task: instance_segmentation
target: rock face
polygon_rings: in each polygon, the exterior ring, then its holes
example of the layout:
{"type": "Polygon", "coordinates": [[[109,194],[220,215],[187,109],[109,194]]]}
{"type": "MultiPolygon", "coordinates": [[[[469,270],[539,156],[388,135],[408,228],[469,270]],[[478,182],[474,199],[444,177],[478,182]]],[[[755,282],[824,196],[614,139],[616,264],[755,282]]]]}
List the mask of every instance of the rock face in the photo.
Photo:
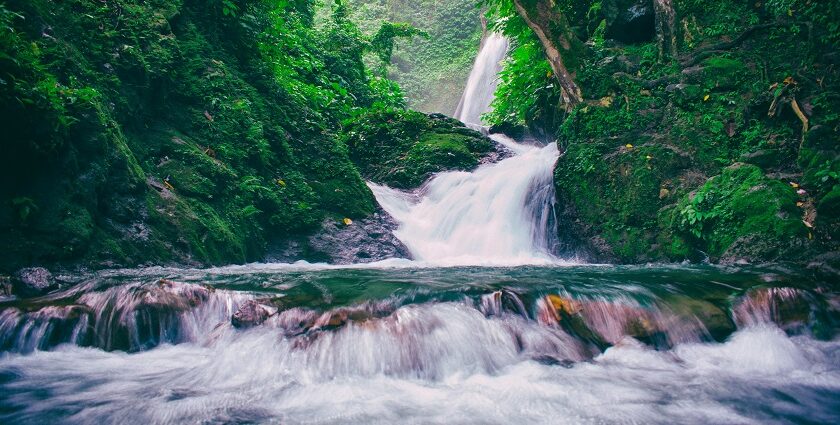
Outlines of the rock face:
{"type": "Polygon", "coordinates": [[[56,285],[55,280],[50,272],[44,268],[40,267],[33,267],[19,270],[12,279],[13,290],[16,295],[24,297],[32,297],[46,294],[52,288],[56,285]]]}
{"type": "Polygon", "coordinates": [[[367,218],[347,222],[331,219],[324,220],[320,231],[306,238],[301,238],[277,244],[267,258],[272,261],[292,262],[302,260],[335,264],[367,263],[392,258],[412,258],[408,248],[392,234],[398,224],[385,212],[381,210],[367,218]]]}
{"type": "Polygon", "coordinates": [[[329,220],[325,222],[321,232],[309,238],[310,245],[313,249],[330,257],[333,263],[340,264],[362,263],[376,261],[391,258],[410,258],[410,253],[403,243],[391,233],[397,226],[391,217],[382,211],[369,218],[359,220],[348,225],[342,223],[329,220]]]}

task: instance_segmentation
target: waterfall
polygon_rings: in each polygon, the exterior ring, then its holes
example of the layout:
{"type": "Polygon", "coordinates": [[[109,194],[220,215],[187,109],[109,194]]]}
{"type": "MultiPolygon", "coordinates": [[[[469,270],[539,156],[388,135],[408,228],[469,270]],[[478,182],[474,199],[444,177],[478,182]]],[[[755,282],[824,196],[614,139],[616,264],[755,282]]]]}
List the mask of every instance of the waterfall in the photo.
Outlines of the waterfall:
{"type": "Polygon", "coordinates": [[[481,124],[480,115],[487,112],[494,98],[494,94],[497,86],[497,76],[501,68],[501,62],[506,54],[509,43],[507,39],[497,34],[491,34],[484,40],[471,72],[464,92],[455,113],[455,117],[464,123],[476,125],[481,124]]]}
{"type": "MultiPolygon", "coordinates": [[[[436,175],[417,192],[403,192],[373,183],[369,185],[381,206],[398,221],[399,227],[394,233],[411,251],[416,260],[441,265],[507,265],[552,263],[558,261],[552,254],[558,244],[554,230],[554,193],[552,173],[558,154],[557,146],[553,143],[543,147],[518,143],[503,134],[494,134],[489,137],[514,155],[495,164],[486,164],[471,172],[446,172],[436,175]]],[[[484,40],[455,116],[470,127],[480,127],[480,115],[487,111],[493,99],[500,63],[507,51],[508,41],[500,35],[492,34],[484,40]]]]}
{"type": "Polygon", "coordinates": [[[557,260],[550,254],[556,242],[551,229],[554,196],[552,172],[558,153],[555,143],[541,147],[518,144],[506,136],[496,134],[490,138],[515,152],[513,156],[494,164],[483,165],[473,172],[446,172],[437,175],[422,188],[419,194],[403,192],[376,184],[369,184],[380,204],[400,225],[394,234],[409,248],[416,260],[445,265],[504,265],[549,263],[557,260]]]}

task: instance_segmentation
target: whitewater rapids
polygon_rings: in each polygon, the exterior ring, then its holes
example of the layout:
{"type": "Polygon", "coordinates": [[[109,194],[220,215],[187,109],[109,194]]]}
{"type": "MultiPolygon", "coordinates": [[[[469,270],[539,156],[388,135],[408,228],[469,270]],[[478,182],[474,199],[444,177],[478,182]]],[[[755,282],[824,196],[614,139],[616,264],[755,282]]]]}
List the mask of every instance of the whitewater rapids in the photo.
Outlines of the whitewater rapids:
{"type": "Polygon", "coordinates": [[[80,277],[81,283],[66,291],[30,301],[3,301],[0,310],[0,423],[309,423],[313,424],[374,423],[726,423],[753,424],[802,422],[835,423],[840,419],[840,339],[817,340],[809,329],[837,329],[837,288],[828,283],[808,281],[808,274],[787,276],[776,271],[672,267],[617,268],[588,266],[492,268],[468,267],[434,268],[268,268],[255,265],[205,270],[155,268],[104,272],[80,277]],[[232,326],[231,316],[251,301],[280,307],[262,324],[244,328],[232,326]],[[767,287],[769,281],[806,287],[767,287]]]}
{"type": "Polygon", "coordinates": [[[483,165],[473,172],[454,171],[437,174],[417,192],[404,192],[372,183],[368,183],[380,205],[397,221],[399,227],[394,233],[409,249],[416,260],[422,263],[445,266],[460,265],[516,265],[561,263],[552,253],[558,241],[552,227],[554,210],[553,168],[558,156],[558,149],[554,143],[543,146],[520,144],[503,135],[495,134],[490,137],[496,142],[513,152],[513,156],[494,164],[483,165]]]}
{"type": "Polygon", "coordinates": [[[483,318],[456,305],[437,305],[402,312],[405,327],[419,328],[420,315],[431,321],[422,334],[412,336],[415,352],[396,342],[398,329],[378,334],[358,328],[346,328],[327,343],[302,352],[266,328],[239,333],[229,331],[211,344],[188,343],[133,354],[67,346],[54,351],[4,355],[0,364],[4,417],[13,410],[16,423],[39,423],[50,417],[66,423],[316,423],[320,424],[365,423],[622,423],[729,423],[750,424],[785,423],[780,417],[807,417],[814,422],[830,423],[838,419],[840,384],[840,342],[819,342],[803,337],[790,338],[774,327],[754,327],[739,332],[723,345],[682,344],[670,352],[656,352],[631,342],[611,348],[591,361],[568,368],[540,364],[535,361],[517,361],[503,321],[483,318]],[[396,358],[411,356],[435,356],[424,369],[402,369],[396,358]]]}

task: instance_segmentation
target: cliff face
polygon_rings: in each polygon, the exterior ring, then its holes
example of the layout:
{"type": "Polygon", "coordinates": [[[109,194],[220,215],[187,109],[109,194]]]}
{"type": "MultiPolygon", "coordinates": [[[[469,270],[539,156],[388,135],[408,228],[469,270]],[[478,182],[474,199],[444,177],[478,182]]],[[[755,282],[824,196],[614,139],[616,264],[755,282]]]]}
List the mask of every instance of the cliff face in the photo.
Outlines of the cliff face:
{"type": "Polygon", "coordinates": [[[330,47],[328,33],[314,34],[308,1],[279,10],[262,1],[168,1],[28,0],[8,2],[0,8],[2,35],[0,106],[3,132],[0,165],[0,243],[4,248],[0,269],[30,264],[132,265],[146,262],[223,263],[251,261],[261,258],[269,240],[311,232],[327,217],[365,217],[374,212],[375,202],[336,134],[342,110],[325,106],[340,104],[352,95],[360,108],[372,97],[360,55],[345,41],[339,54],[330,47]],[[341,70],[330,69],[327,64],[343,59],[341,70]]]}
{"type": "MultiPolygon", "coordinates": [[[[840,160],[837,141],[840,137],[840,73],[837,68],[840,35],[835,26],[840,7],[806,1],[773,2],[605,1],[570,5],[551,1],[552,8],[531,7],[536,12],[565,14],[577,34],[588,46],[572,73],[585,101],[571,110],[550,73],[529,72],[518,60],[537,44],[534,35],[520,36],[509,67],[519,75],[503,75],[496,122],[525,123],[556,137],[565,152],[556,165],[555,176],[560,212],[571,225],[564,228],[564,237],[581,241],[581,249],[596,260],[628,262],[699,260],[725,261],[828,260],[837,252],[840,223],[838,204],[840,160]],[[539,101],[520,111],[516,105],[522,103],[514,93],[519,87],[548,87],[534,93],[539,101]]],[[[514,34],[518,24],[504,21],[502,27],[514,34]]],[[[494,10],[499,15],[513,16],[503,4],[494,10]]],[[[557,17],[543,16],[529,22],[555,22],[557,17]]],[[[540,63],[529,67],[542,70],[540,63]]]]}

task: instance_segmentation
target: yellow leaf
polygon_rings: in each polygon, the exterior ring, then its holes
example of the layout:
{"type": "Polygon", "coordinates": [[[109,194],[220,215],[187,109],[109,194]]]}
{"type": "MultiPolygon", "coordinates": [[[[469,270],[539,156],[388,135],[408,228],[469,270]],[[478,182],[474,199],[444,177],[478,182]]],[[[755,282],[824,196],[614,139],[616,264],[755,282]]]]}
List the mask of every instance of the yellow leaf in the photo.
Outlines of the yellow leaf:
{"type": "Polygon", "coordinates": [[[794,182],[791,182],[789,183],[791,187],[795,189],[799,188],[799,184],[798,184],[794,182]]]}
{"type": "Polygon", "coordinates": [[[710,99],[710,95],[706,94],[708,95],[705,95],[703,99],[704,101],[708,101],[710,99]]]}
{"type": "Polygon", "coordinates": [[[604,97],[599,100],[599,105],[604,107],[608,107],[612,105],[613,101],[613,98],[610,96],[606,96],[608,97],[604,97]]]}
{"type": "Polygon", "coordinates": [[[634,146],[631,144],[627,144],[624,146],[628,149],[632,149],[634,146]]]}
{"type": "Polygon", "coordinates": [[[344,218],[343,221],[344,224],[349,226],[350,225],[354,222],[349,218],[344,218]]]}
{"type": "Polygon", "coordinates": [[[285,181],[281,179],[277,179],[276,181],[279,186],[285,187],[286,185],[285,181]]]}
{"type": "Polygon", "coordinates": [[[804,203],[800,201],[796,203],[797,207],[803,207],[804,203]]]}

